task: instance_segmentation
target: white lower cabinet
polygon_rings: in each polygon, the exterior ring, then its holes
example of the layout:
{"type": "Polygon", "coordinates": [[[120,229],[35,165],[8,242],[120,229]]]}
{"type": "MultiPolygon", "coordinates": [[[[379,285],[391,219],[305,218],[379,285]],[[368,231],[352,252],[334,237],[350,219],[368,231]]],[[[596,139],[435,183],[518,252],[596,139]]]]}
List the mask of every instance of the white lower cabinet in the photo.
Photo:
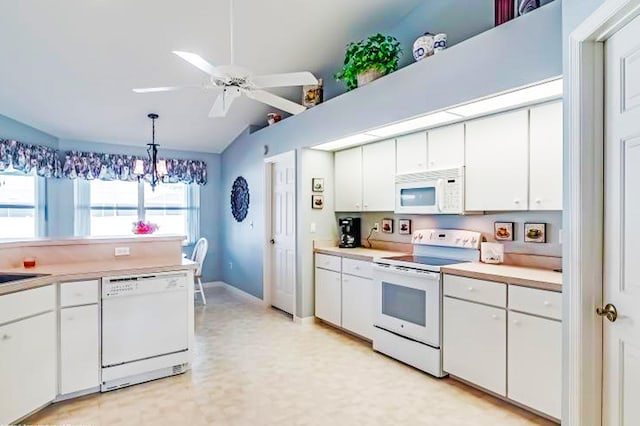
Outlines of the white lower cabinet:
{"type": "Polygon", "coordinates": [[[506,356],[507,352],[506,343],[506,310],[483,305],[477,303],[444,297],[443,328],[443,369],[448,373],[477,385],[501,396],[506,396],[506,356]]]}
{"type": "Polygon", "coordinates": [[[92,305],[66,308],[60,310],[60,393],[64,395],[69,394],[99,386],[100,376],[99,342],[99,309],[97,304],[92,305]]]}
{"type": "Polygon", "coordinates": [[[561,322],[557,321],[509,311],[508,340],[508,398],[558,419],[561,417],[561,367],[562,351],[561,322]]]}
{"type": "Polygon", "coordinates": [[[368,339],[373,339],[373,284],[371,279],[342,274],[342,327],[368,339]]]}
{"type": "Polygon", "coordinates": [[[318,268],[315,268],[315,316],[334,325],[341,326],[341,273],[318,268]]]}
{"type": "Polygon", "coordinates": [[[56,316],[54,312],[48,312],[14,322],[0,327],[0,387],[0,424],[9,424],[23,417],[54,400],[56,395],[57,371],[56,316]]]}

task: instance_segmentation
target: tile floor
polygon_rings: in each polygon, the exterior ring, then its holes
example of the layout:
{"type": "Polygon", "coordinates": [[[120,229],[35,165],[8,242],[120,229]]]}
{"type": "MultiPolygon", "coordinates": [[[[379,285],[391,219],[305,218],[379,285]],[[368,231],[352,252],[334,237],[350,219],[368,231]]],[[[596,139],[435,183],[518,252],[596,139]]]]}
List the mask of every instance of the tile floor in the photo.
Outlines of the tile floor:
{"type": "Polygon", "coordinates": [[[50,406],[25,421],[29,424],[160,425],[331,425],[527,425],[551,423],[450,379],[435,379],[419,371],[372,351],[370,345],[324,325],[300,325],[292,323],[285,315],[274,310],[267,310],[222,287],[206,288],[208,306],[196,305],[197,347],[193,369],[185,374],[103,394],[96,394],[50,406]]]}

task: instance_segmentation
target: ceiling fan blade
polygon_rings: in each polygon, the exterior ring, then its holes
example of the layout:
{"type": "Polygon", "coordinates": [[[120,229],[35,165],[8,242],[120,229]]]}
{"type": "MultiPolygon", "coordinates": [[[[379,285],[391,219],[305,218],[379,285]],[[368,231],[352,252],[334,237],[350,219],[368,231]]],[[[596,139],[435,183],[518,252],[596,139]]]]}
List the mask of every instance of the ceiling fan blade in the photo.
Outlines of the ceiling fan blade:
{"type": "Polygon", "coordinates": [[[286,112],[293,114],[298,114],[306,110],[306,107],[266,91],[260,90],[246,90],[245,93],[250,98],[274,107],[286,112]]]}
{"type": "Polygon", "coordinates": [[[231,88],[227,89],[225,88],[223,92],[219,94],[212,108],[209,113],[209,117],[216,118],[225,117],[230,108],[230,107],[234,100],[240,96],[241,94],[240,90],[236,88],[231,88]]]}
{"type": "Polygon", "coordinates": [[[200,87],[198,86],[167,86],[165,87],[160,87],[140,88],[136,88],[132,89],[133,92],[138,93],[145,93],[166,92],[175,91],[187,88],[200,87]]]}
{"type": "Polygon", "coordinates": [[[198,68],[204,72],[215,78],[222,79],[226,76],[216,67],[205,60],[200,56],[194,53],[187,52],[181,51],[173,51],[173,53],[194,66],[198,68]]]}
{"type": "Polygon", "coordinates": [[[249,79],[252,84],[259,88],[287,87],[290,86],[315,85],[319,83],[315,76],[311,72],[299,72],[275,74],[268,75],[254,76],[249,79]]]}

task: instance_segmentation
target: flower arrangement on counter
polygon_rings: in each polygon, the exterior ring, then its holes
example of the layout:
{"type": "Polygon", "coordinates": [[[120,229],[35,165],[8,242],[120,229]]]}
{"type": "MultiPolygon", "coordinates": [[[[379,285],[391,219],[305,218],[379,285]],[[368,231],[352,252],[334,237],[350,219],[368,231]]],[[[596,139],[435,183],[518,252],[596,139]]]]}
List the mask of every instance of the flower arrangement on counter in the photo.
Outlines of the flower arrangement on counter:
{"type": "Polygon", "coordinates": [[[132,231],[134,234],[141,235],[145,235],[152,234],[159,229],[158,225],[149,222],[141,221],[136,221],[138,222],[133,222],[133,226],[132,231]]]}

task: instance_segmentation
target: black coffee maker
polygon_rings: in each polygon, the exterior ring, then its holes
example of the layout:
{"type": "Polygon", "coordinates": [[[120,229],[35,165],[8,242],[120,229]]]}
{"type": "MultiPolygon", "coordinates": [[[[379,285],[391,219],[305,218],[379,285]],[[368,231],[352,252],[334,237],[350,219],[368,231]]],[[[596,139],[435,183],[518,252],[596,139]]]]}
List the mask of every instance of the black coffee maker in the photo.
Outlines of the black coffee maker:
{"type": "Polygon", "coordinates": [[[340,229],[340,239],[339,248],[353,248],[360,247],[361,243],[361,218],[356,218],[347,217],[345,218],[341,218],[338,220],[340,229]]]}

